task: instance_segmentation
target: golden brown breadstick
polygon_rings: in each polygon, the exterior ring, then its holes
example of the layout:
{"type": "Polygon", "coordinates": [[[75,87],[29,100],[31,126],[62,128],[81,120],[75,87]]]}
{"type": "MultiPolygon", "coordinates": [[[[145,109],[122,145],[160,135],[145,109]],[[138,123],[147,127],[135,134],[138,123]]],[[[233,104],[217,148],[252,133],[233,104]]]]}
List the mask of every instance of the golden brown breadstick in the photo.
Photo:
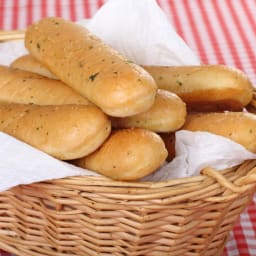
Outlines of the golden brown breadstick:
{"type": "Polygon", "coordinates": [[[41,63],[35,59],[32,55],[28,54],[25,55],[21,56],[14,60],[10,65],[11,67],[27,71],[41,75],[52,79],[59,79],[54,75],[41,63]]]}
{"type": "Polygon", "coordinates": [[[134,128],[136,129],[129,129],[117,130],[113,132],[100,148],[88,156],[75,161],[75,164],[81,167],[90,169],[116,180],[137,180],[151,173],[163,164],[167,156],[167,151],[163,141],[159,135],[151,131],[144,129],[134,128]]]}
{"type": "Polygon", "coordinates": [[[110,122],[105,114],[97,107],[90,105],[71,105],[49,106],[44,106],[24,104],[0,104],[0,130],[18,139],[59,159],[68,160],[82,157],[92,152],[98,148],[109,135],[111,130],[110,122]]]}
{"type": "Polygon", "coordinates": [[[254,114],[243,112],[226,112],[222,113],[191,113],[187,115],[187,119],[182,129],[186,130],[195,131],[204,131],[223,136],[228,138],[242,145],[250,151],[256,152],[256,115],[254,114]]]}
{"type": "Polygon", "coordinates": [[[184,102],[175,94],[165,90],[159,89],[157,93],[155,102],[151,108],[147,111],[133,116],[121,118],[113,117],[111,120],[112,126],[116,128],[130,128],[134,127],[148,129],[155,132],[169,132],[177,130],[184,124],[186,116],[186,106],[184,102]]]}
{"type": "Polygon", "coordinates": [[[88,100],[80,95],[71,88],[63,83],[63,82],[51,79],[29,72],[12,68],[10,67],[0,65],[0,102],[13,103],[29,104],[30,103],[41,105],[51,105],[74,104],[90,104],[88,100]]]}
{"type": "Polygon", "coordinates": [[[170,132],[166,133],[159,133],[159,134],[163,140],[165,144],[165,146],[168,152],[168,156],[166,160],[169,162],[170,161],[176,156],[175,145],[175,132],[170,132]]]}
{"type": "Polygon", "coordinates": [[[51,71],[55,75],[93,103],[101,108],[106,113],[112,116],[118,116],[122,117],[137,114],[147,110],[153,105],[155,98],[157,87],[153,78],[142,67],[130,62],[109,46],[104,43],[85,28],[72,22],[59,18],[45,18],[34,24],[27,29],[25,36],[25,45],[31,54],[51,71]]]}
{"type": "Polygon", "coordinates": [[[243,109],[252,99],[253,88],[251,83],[247,76],[240,70],[222,65],[204,65],[200,66],[183,66],[171,67],[143,66],[154,78],[159,88],[167,90],[177,94],[187,105],[187,110],[202,111],[212,111],[229,110],[238,111],[243,109]]]}

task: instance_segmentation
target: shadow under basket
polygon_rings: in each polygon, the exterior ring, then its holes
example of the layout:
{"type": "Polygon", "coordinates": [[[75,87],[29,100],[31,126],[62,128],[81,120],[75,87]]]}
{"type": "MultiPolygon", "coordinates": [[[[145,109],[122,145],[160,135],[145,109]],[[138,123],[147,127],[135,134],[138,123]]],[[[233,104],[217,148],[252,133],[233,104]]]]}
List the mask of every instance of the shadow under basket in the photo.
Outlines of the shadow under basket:
{"type": "MultiPolygon", "coordinates": [[[[0,248],[20,256],[95,256],[120,255],[135,256],[181,256],[214,256],[221,255],[228,238],[230,232],[238,220],[240,215],[252,200],[253,195],[256,191],[256,161],[245,161],[242,165],[218,172],[210,168],[203,170],[202,175],[190,178],[176,179],[164,182],[122,182],[114,181],[104,177],[73,177],[25,185],[21,185],[0,193],[0,248]]],[[[17,39],[24,36],[23,31],[18,33],[10,32],[1,37],[3,41],[17,39]]]]}

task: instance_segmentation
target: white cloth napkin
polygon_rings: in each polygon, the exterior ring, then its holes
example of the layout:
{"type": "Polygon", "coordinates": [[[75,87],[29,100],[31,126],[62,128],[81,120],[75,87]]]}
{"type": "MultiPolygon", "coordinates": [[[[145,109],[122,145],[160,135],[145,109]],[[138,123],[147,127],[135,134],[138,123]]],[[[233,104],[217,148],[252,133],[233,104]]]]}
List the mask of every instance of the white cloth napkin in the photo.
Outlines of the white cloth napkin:
{"type": "Polygon", "coordinates": [[[209,166],[217,170],[221,170],[241,164],[243,161],[256,158],[256,154],[250,152],[241,145],[225,137],[205,132],[195,132],[180,130],[175,133],[176,139],[175,148],[176,156],[170,163],[166,164],[160,169],[141,180],[148,181],[152,180],[157,181],[162,181],[170,179],[188,177],[198,175],[202,169],[209,166]]]}
{"type": "Polygon", "coordinates": [[[0,43],[0,64],[3,65],[8,65],[14,61],[17,58],[28,53],[28,52],[24,45],[24,41],[22,40],[15,40],[13,41],[0,43]]]}
{"type": "Polygon", "coordinates": [[[19,184],[29,184],[35,182],[60,178],[71,176],[88,175],[97,175],[96,173],[85,169],[80,168],[62,161],[56,159],[43,152],[32,147],[4,133],[0,132],[0,192],[19,184]]]}
{"type": "Polygon", "coordinates": [[[88,29],[98,36],[129,59],[140,65],[200,65],[200,61],[198,57],[188,46],[184,41],[177,33],[164,13],[155,0],[111,0],[106,3],[86,25],[88,29]]]}

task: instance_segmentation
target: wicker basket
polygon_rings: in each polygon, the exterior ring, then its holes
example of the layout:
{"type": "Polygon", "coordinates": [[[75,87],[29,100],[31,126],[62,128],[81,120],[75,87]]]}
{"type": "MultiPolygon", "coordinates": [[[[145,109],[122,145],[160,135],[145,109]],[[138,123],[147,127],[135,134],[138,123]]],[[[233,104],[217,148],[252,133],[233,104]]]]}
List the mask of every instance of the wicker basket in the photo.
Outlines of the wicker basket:
{"type": "MultiPolygon", "coordinates": [[[[212,256],[221,255],[229,234],[240,215],[251,201],[256,189],[256,161],[246,161],[240,166],[217,172],[210,168],[203,170],[201,175],[196,177],[172,180],[164,182],[121,182],[113,181],[104,177],[74,177],[16,187],[4,192],[0,193],[0,248],[21,256],[40,256],[44,255],[55,256],[107,255],[152,256],[176,255],[197,256],[212,256]]],[[[14,34],[10,33],[8,39],[13,39],[14,34]]]]}

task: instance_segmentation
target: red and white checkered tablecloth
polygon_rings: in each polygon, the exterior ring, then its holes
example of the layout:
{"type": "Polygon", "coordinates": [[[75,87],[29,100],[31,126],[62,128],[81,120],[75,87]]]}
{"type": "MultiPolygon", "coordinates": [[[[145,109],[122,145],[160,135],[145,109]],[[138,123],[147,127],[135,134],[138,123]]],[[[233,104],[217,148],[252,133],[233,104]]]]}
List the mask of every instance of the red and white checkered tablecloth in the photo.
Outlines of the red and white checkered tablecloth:
{"type": "MultiPolygon", "coordinates": [[[[244,71],[249,77],[256,87],[256,0],[157,0],[157,1],[179,34],[196,53],[200,56],[202,63],[209,64],[223,64],[235,67],[244,71]]],[[[75,21],[92,17],[96,12],[107,0],[4,0],[0,0],[0,29],[5,30],[23,29],[33,22],[47,16],[58,16],[75,21]]],[[[230,256],[247,255],[256,256],[256,195],[253,201],[247,209],[242,214],[240,220],[236,225],[231,233],[231,237],[224,250],[223,256],[230,256]]],[[[9,256],[10,254],[6,252],[0,251],[0,256],[9,256]]]]}

